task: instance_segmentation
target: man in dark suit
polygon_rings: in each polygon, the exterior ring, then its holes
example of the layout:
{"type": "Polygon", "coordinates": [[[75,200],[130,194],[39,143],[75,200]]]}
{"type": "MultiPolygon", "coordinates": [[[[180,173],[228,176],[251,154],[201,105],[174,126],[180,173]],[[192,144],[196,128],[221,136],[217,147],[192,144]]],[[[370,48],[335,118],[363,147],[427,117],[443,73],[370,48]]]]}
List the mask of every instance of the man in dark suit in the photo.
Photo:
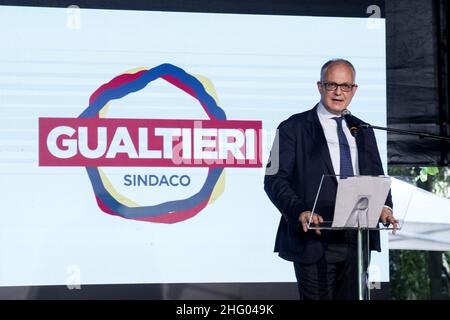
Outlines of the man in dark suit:
{"type": "MultiPolygon", "coordinates": [[[[357,272],[356,231],[340,231],[308,230],[307,223],[309,219],[316,225],[333,219],[334,205],[338,181],[334,179],[322,186],[321,194],[326,198],[321,199],[321,206],[311,213],[318,188],[323,175],[341,175],[341,177],[356,175],[384,175],[383,169],[374,134],[373,129],[361,129],[354,138],[340,115],[348,107],[357,89],[355,82],[356,74],[354,67],[349,61],[342,59],[334,59],[324,64],[321,70],[321,79],[317,83],[321,98],[320,102],[311,110],[294,115],[280,124],[267,168],[264,184],[266,192],[270,199],[282,214],[276,238],[275,250],[281,258],[293,261],[301,299],[358,299],[357,272]],[[278,167],[275,172],[270,172],[274,166],[278,167]]],[[[389,196],[379,218],[381,222],[387,224],[391,223],[396,228],[397,222],[392,213],[392,202],[389,196]]],[[[370,232],[370,249],[380,251],[379,232],[370,232]]],[[[355,123],[363,123],[360,119],[354,118],[355,123]]]]}

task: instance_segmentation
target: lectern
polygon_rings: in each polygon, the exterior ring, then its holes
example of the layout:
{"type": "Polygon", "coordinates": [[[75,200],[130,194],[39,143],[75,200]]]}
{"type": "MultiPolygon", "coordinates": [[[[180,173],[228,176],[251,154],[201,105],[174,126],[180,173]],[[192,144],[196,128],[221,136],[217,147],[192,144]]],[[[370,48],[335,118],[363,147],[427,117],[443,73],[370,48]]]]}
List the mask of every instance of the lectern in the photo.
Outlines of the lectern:
{"type": "MultiPolygon", "coordinates": [[[[354,231],[357,235],[357,249],[358,275],[356,280],[358,283],[358,294],[360,300],[370,300],[369,280],[367,270],[370,259],[369,232],[378,232],[382,230],[393,230],[393,225],[383,225],[380,220],[380,215],[388,197],[394,198],[396,194],[390,193],[391,177],[385,176],[363,176],[341,177],[338,175],[323,175],[321,179],[311,212],[320,215],[324,221],[314,225],[311,214],[308,224],[308,229],[330,230],[327,232],[346,231],[344,230],[354,231]]],[[[394,215],[399,222],[397,230],[402,228],[408,206],[402,206],[401,212],[394,211],[394,215]]],[[[411,201],[412,193],[409,198],[411,201]]]]}

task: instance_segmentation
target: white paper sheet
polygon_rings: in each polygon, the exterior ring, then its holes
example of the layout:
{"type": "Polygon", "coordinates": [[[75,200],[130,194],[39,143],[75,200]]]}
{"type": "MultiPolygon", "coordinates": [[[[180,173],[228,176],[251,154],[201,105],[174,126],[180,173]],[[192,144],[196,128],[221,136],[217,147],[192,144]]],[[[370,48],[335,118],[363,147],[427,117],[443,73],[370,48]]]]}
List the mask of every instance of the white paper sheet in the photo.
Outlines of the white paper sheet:
{"type": "Polygon", "coordinates": [[[390,177],[355,176],[339,180],[336,201],[334,216],[332,227],[369,227],[373,228],[377,226],[381,212],[387,198],[391,183],[390,177]]]}

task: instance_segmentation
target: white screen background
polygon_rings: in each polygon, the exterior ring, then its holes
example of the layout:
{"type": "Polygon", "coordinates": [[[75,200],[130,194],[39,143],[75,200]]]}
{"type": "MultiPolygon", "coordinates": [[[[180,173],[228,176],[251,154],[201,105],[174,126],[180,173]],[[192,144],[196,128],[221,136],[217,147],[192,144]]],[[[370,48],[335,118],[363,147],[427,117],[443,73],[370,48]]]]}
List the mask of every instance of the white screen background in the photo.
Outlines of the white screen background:
{"type": "MultiPolygon", "coordinates": [[[[375,125],[384,126],[386,117],[385,35],[384,19],[375,25],[362,18],[345,18],[154,12],[14,7],[0,6],[0,28],[3,32],[0,48],[0,186],[3,201],[0,228],[0,286],[68,284],[75,281],[85,284],[144,283],[283,282],[295,281],[293,266],[272,252],[280,215],[263,191],[263,171],[259,169],[226,169],[225,193],[195,217],[180,223],[169,225],[128,220],[103,213],[98,207],[85,169],[81,167],[38,167],[38,117],[77,117],[87,107],[89,97],[98,87],[127,70],[139,67],[153,67],[165,62],[177,65],[189,73],[205,76],[214,84],[221,105],[230,120],[262,120],[264,130],[271,131],[290,115],[312,108],[319,100],[316,84],[322,64],[329,59],[339,57],[349,59],[356,66],[359,88],[351,106],[352,113],[375,125]]],[[[131,118],[206,119],[196,101],[159,79],[138,93],[113,103],[107,116],[131,118]]],[[[186,191],[171,186],[157,189],[136,190],[135,199],[156,203],[185,196],[186,191]]],[[[128,169],[122,172],[169,173],[187,172],[200,186],[206,169],[153,168],[128,169]]],[[[386,137],[384,133],[376,133],[382,159],[386,159],[386,137]]],[[[111,176],[119,188],[121,181],[121,168],[110,168],[111,176]]]]}

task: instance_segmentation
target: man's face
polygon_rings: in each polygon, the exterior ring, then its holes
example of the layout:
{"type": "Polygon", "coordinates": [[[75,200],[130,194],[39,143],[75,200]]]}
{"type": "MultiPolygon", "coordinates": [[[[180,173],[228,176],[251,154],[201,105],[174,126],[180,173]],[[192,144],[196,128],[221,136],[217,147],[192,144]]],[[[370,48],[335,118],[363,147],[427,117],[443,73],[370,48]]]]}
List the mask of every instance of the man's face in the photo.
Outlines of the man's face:
{"type": "Polygon", "coordinates": [[[329,66],[326,73],[321,81],[317,82],[318,87],[321,97],[321,102],[329,112],[338,115],[349,105],[357,89],[356,85],[352,87],[348,92],[343,91],[341,86],[339,86],[334,90],[327,90],[325,83],[343,85],[341,84],[354,85],[354,79],[351,67],[344,63],[338,63],[334,63],[329,66]]]}

